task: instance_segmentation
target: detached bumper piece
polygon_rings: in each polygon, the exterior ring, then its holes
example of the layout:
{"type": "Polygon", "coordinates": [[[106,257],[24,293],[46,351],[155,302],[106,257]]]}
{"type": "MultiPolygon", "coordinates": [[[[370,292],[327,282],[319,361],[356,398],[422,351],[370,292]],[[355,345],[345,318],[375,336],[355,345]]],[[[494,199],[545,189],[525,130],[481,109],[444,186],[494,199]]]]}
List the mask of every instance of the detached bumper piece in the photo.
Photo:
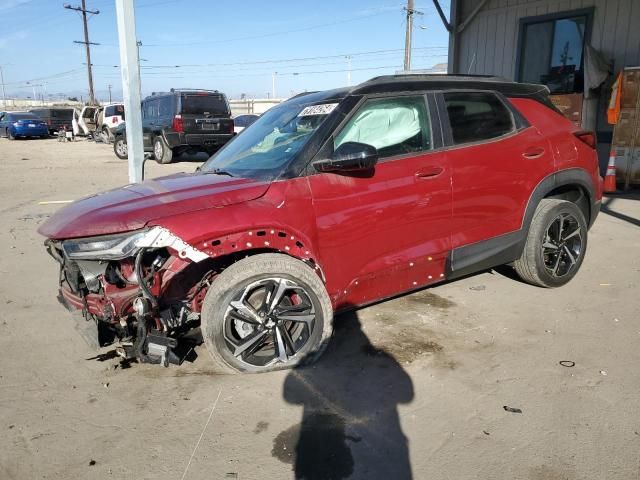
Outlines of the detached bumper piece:
{"type": "Polygon", "coordinates": [[[146,337],[143,343],[141,344],[142,352],[137,351],[135,344],[124,344],[117,347],[116,352],[122,357],[127,360],[132,360],[136,359],[142,363],[160,364],[167,367],[171,364],[180,365],[184,358],[176,354],[175,350],[178,345],[177,339],[168,337],[157,331],[152,331],[146,337]]]}

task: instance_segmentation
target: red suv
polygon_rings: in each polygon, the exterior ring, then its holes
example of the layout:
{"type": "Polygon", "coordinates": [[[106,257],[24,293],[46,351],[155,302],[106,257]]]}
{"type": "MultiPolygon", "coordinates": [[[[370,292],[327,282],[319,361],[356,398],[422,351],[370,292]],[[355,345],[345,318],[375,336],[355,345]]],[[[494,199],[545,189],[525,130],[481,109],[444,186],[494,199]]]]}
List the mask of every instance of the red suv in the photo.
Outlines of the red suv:
{"type": "Polygon", "coordinates": [[[69,309],[82,312],[81,329],[97,344],[119,341],[118,352],[127,357],[154,363],[180,362],[175,349],[191,329],[200,327],[205,345],[220,371],[260,372],[293,366],[317,358],[330,340],[334,312],[370,303],[501,264],[511,264],[525,281],[545,288],[566,284],[581,267],[587,244],[587,232],[599,212],[602,191],[593,133],[578,130],[551,105],[545,86],[513,83],[489,77],[402,75],[375,78],[355,87],[300,95],[274,107],[191,174],[184,173],[134,184],[79,200],[55,213],[40,229],[49,252],[61,265],[59,298],[69,309]]]}

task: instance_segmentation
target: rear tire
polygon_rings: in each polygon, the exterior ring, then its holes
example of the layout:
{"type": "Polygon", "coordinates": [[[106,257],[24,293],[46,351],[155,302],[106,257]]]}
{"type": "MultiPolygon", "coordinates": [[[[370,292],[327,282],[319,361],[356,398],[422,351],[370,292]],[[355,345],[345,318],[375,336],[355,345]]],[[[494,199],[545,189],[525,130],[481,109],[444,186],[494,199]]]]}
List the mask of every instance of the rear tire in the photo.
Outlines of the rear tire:
{"type": "Polygon", "coordinates": [[[540,287],[551,288],[562,286],[570,281],[577,273],[585,256],[587,245],[587,224],[583,214],[579,207],[572,202],[554,199],[543,199],[538,206],[532,220],[524,249],[520,258],[514,262],[514,267],[520,278],[526,282],[540,287]]]}
{"type": "Polygon", "coordinates": [[[173,153],[171,149],[166,142],[162,137],[155,137],[153,147],[154,156],[156,161],[161,164],[168,164],[172,163],[173,153]]]}
{"type": "Polygon", "coordinates": [[[115,140],[113,145],[115,155],[120,159],[124,160],[128,160],[128,149],[126,139],[119,135],[115,140]]]}
{"type": "Polygon", "coordinates": [[[332,331],[333,312],[330,300],[323,283],[314,270],[302,262],[282,254],[261,254],[242,259],[224,270],[214,281],[206,294],[201,315],[201,328],[204,342],[219,373],[258,373],[289,368],[316,360],[327,347],[332,331]]]}

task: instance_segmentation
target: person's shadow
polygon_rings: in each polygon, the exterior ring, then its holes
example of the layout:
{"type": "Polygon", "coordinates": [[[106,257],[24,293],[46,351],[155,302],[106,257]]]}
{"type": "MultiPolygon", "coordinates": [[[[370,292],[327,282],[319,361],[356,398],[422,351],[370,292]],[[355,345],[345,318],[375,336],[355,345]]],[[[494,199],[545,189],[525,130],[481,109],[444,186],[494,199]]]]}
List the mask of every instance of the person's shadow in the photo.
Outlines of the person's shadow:
{"type": "Polygon", "coordinates": [[[315,365],[292,370],[285,379],[283,395],[287,402],[304,406],[302,423],[284,431],[275,439],[272,454],[281,460],[293,464],[296,479],[315,480],[336,480],[350,478],[403,480],[412,478],[407,439],[401,429],[397,407],[398,403],[409,403],[413,398],[413,386],[410,378],[395,359],[383,350],[374,347],[362,330],[356,311],[337,316],[335,323],[336,331],[327,351],[315,365]]]}

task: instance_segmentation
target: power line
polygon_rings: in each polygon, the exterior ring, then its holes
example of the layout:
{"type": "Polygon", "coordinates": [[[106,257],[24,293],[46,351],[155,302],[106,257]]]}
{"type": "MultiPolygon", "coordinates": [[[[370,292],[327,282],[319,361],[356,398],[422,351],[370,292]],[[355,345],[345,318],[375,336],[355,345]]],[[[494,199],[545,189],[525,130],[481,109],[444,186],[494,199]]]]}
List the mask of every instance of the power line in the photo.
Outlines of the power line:
{"type": "Polygon", "coordinates": [[[80,44],[84,44],[86,53],[89,89],[90,104],[94,105],[96,102],[94,92],[91,58],[90,51],[90,45],[100,45],[97,43],[89,41],[88,25],[87,20],[88,22],[87,14],[96,15],[100,13],[99,10],[92,11],[86,9],[86,4],[85,0],[81,0],[82,5],[73,7],[68,4],[63,5],[65,9],[81,12],[82,16],[84,33],[84,41],[74,41],[74,43],[80,44]]]}

